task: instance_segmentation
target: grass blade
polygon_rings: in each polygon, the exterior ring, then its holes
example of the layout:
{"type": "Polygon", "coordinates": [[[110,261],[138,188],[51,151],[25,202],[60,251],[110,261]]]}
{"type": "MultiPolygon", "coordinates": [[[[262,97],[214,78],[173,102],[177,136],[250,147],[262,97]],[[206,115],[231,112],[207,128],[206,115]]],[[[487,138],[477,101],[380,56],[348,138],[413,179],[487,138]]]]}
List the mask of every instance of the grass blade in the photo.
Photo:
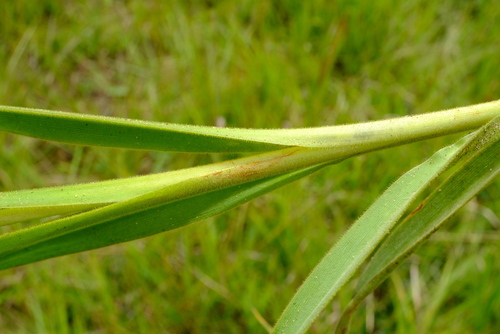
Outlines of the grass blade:
{"type": "Polygon", "coordinates": [[[387,189],[367,211],[358,219],[341,239],[330,249],[296,293],[286,308],[275,326],[273,333],[304,333],[319,313],[329,301],[351,277],[400,218],[420,193],[439,175],[461,159],[466,159],[474,153],[475,147],[481,143],[482,131],[478,131],[471,135],[467,136],[456,143],[437,152],[430,159],[406,173],[387,189]]]}
{"type": "MultiPolygon", "coordinates": [[[[393,134],[389,136],[393,139],[379,142],[372,142],[369,135],[360,135],[358,132],[357,137],[366,139],[365,144],[354,145],[346,139],[345,145],[339,144],[335,146],[313,148],[293,147],[225,162],[176,171],[145,176],[78,185],[30,190],[0,193],[0,225],[5,225],[32,219],[60,215],[66,215],[100,207],[125,200],[191,179],[203,177],[225,176],[229,170],[232,176],[236,176],[237,182],[243,182],[242,178],[249,177],[260,178],[284,173],[329,161],[333,161],[350,157],[363,153],[404,143],[397,141],[405,139],[393,134]]],[[[374,124],[379,122],[374,122],[366,124],[374,124]]]]}
{"type": "Polygon", "coordinates": [[[15,107],[0,106],[0,130],[42,139],[74,144],[135,149],[163,151],[198,152],[261,152],[275,150],[286,147],[286,146],[223,136],[218,134],[225,131],[219,128],[152,122],[137,120],[63,112],[15,107]]]}
{"type": "Polygon", "coordinates": [[[60,215],[87,210],[127,200],[148,193],[162,189],[166,192],[173,190],[177,198],[189,197],[193,195],[286,173],[324,163],[335,163],[360,152],[353,152],[345,153],[334,148],[330,149],[317,149],[291,148],[218,163],[170,172],[130,178],[62,187],[47,188],[35,190],[29,190],[0,193],[0,225],[10,224],[28,219],[40,218],[55,215],[60,215]]]}
{"type": "Polygon", "coordinates": [[[339,324],[339,332],[343,333],[347,331],[350,316],[362,300],[370,293],[400,264],[453,214],[479,192],[500,175],[500,117],[479,130],[475,142],[469,146],[469,158],[445,181],[408,216],[389,235],[375,254],[361,276],[357,289],[356,294],[346,309],[339,324]]]}
{"type": "Polygon", "coordinates": [[[378,147],[397,145],[423,139],[477,128],[500,114],[500,100],[482,104],[420,115],[358,124],[299,129],[251,129],[223,128],[140,121],[136,120],[16,107],[0,106],[0,130],[43,139],[75,144],[163,151],[202,152],[261,152],[282,149],[288,147],[335,147],[349,150],[355,147],[363,147],[367,149],[374,149],[378,147]]]}
{"type": "Polygon", "coordinates": [[[165,200],[160,195],[162,190],[153,192],[142,196],[77,215],[32,227],[0,236],[0,270],[49,258],[106,246],[131,240],[174,229],[228,210],[281,186],[317,171],[327,164],[316,165],[301,170],[258,180],[241,185],[235,185],[230,187],[177,200],[165,200]]]}

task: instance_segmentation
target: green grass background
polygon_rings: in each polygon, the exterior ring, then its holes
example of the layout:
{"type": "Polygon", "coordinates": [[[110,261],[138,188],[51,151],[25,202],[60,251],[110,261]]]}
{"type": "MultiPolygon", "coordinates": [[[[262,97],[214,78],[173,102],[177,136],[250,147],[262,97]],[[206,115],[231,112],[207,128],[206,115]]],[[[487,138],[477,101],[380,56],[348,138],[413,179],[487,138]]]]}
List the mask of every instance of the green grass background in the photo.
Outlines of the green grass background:
{"type": "MultiPolygon", "coordinates": [[[[0,104],[190,124],[213,125],[222,120],[234,127],[304,127],[358,122],[431,111],[499,99],[500,84],[500,5],[499,1],[319,1],[96,1],[2,1],[0,14],[0,104]]],[[[326,169],[222,215],[173,231],[133,242],[7,270],[0,273],[0,333],[265,333],[264,322],[274,323],[302,281],[324,253],[384,189],[400,175],[458,137],[448,136],[356,158],[326,169]]],[[[352,321],[354,333],[493,333],[500,330],[500,181],[496,181],[463,209],[366,300],[352,321]]],[[[0,133],[0,191],[102,180],[163,171],[220,161],[238,156],[179,154],[70,146],[0,133]]],[[[350,295],[352,285],[328,306],[311,329],[311,333],[330,333],[350,295]]]]}

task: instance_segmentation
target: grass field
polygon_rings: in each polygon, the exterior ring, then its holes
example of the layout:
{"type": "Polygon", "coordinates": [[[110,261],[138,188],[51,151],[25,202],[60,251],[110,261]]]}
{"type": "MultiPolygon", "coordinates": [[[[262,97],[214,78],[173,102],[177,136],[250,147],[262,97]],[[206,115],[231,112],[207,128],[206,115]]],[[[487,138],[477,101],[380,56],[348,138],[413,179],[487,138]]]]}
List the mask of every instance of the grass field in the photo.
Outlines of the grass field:
{"type": "MultiPolygon", "coordinates": [[[[419,113],[500,99],[500,2],[496,1],[264,1],[71,1],[42,0],[35,3],[22,0],[2,2],[0,15],[0,104],[189,124],[258,128],[305,127],[366,121],[419,113]]],[[[0,272],[0,333],[266,333],[266,323],[273,324],[305,277],[325,252],[394,179],[460,136],[455,135],[368,154],[326,169],[219,216],[171,232],[99,250],[66,256],[0,272]]],[[[500,329],[500,180],[496,181],[458,213],[366,300],[353,319],[352,333],[497,333],[500,329]]],[[[71,146],[0,133],[0,191],[86,182],[176,169],[233,158],[237,155],[194,155],[71,146]]],[[[311,329],[311,333],[330,333],[350,296],[348,289],[330,304],[311,329]]]]}

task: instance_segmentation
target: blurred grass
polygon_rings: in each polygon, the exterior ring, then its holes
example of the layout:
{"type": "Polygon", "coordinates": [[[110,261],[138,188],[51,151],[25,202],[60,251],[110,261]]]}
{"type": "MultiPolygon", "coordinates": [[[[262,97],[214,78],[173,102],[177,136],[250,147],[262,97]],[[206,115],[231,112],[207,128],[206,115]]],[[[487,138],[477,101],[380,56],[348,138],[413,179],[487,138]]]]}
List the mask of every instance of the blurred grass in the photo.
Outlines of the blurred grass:
{"type": "MultiPolygon", "coordinates": [[[[0,104],[212,126],[223,119],[228,127],[298,127],[357,122],[424,112],[499,99],[500,84],[499,1],[444,1],[427,3],[415,1],[219,1],[77,1],[73,2],[20,0],[1,3],[0,18],[0,104]]],[[[50,260],[0,272],[0,331],[4,333],[255,333],[266,332],[259,319],[273,323],[304,278],[328,248],[392,181],[441,147],[454,141],[458,136],[448,136],[360,157],[331,167],[220,216],[171,232],[100,250],[50,260]]],[[[500,328],[500,257],[499,246],[500,181],[495,182],[457,215],[372,295],[353,320],[353,332],[447,333],[468,332],[494,333],[500,328]]],[[[170,170],[227,159],[234,156],[177,154],[77,147],[0,133],[0,191],[92,181],[170,170]]],[[[348,290],[332,303],[311,329],[311,333],[329,333],[349,295],[348,290]]]]}

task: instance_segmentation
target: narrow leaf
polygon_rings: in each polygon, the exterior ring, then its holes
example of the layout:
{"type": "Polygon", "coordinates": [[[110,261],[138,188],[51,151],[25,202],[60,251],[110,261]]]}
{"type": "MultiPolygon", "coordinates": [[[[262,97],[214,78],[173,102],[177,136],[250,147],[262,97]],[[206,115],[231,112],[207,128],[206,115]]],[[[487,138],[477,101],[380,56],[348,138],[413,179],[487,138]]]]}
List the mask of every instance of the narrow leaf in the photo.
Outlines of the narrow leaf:
{"type": "Polygon", "coordinates": [[[54,221],[0,236],[0,270],[49,258],[93,249],[127,241],[174,229],[228,210],[274,189],[312,173],[326,165],[322,164],[286,174],[266,178],[247,183],[196,195],[178,200],[165,200],[158,194],[161,190],[74,216],[54,221]]]}
{"type": "Polygon", "coordinates": [[[291,148],[218,163],[170,172],[130,178],[77,185],[0,193],[0,225],[10,224],[24,220],[73,213],[100,207],[133,198],[153,191],[162,189],[167,192],[175,188],[175,197],[180,198],[187,197],[204,192],[244,183],[297,170],[326,162],[331,163],[337,162],[353,155],[358,152],[346,154],[336,149],[317,149],[291,148]]]}
{"type": "Polygon", "coordinates": [[[0,130],[43,139],[75,144],[163,151],[202,152],[261,152],[281,149],[294,146],[307,147],[344,147],[346,151],[354,147],[362,147],[369,149],[391,146],[428,138],[477,128],[500,114],[500,100],[488,103],[414,116],[357,124],[298,129],[250,129],[224,128],[141,121],[136,120],[16,107],[0,106],[0,130]]]}
{"type": "Polygon", "coordinates": [[[346,309],[339,324],[339,332],[346,332],[349,318],[361,301],[370,293],[400,264],[453,214],[493,180],[500,175],[500,118],[497,118],[486,126],[477,131],[476,141],[469,145],[464,153],[468,154],[468,158],[449,178],[436,188],[434,192],[418,206],[416,210],[404,219],[398,226],[384,241],[373,257],[360,278],[357,289],[356,294],[346,309]]]}
{"type": "MultiPolygon", "coordinates": [[[[131,178],[70,186],[0,193],[0,225],[9,224],[26,220],[80,212],[118,202],[191,179],[200,179],[204,182],[196,181],[198,186],[205,184],[215,184],[222,178],[224,182],[228,181],[239,183],[288,172],[326,162],[343,159],[378,149],[401,144],[394,140],[392,144],[386,141],[370,143],[365,145],[343,145],[321,148],[311,148],[295,147],[263,153],[257,155],[219,163],[171,172],[131,178]]],[[[394,138],[399,138],[394,134],[394,138]]]]}
{"type": "Polygon", "coordinates": [[[457,161],[458,157],[464,158],[471,154],[470,147],[477,143],[477,132],[462,139],[455,144],[439,151],[425,162],[406,173],[387,189],[367,211],[356,221],[346,233],[327,253],[299,289],[284,311],[274,328],[273,333],[302,333],[307,330],[319,313],[369,256],[384,237],[404,213],[419,194],[440,174],[457,161]]]}

